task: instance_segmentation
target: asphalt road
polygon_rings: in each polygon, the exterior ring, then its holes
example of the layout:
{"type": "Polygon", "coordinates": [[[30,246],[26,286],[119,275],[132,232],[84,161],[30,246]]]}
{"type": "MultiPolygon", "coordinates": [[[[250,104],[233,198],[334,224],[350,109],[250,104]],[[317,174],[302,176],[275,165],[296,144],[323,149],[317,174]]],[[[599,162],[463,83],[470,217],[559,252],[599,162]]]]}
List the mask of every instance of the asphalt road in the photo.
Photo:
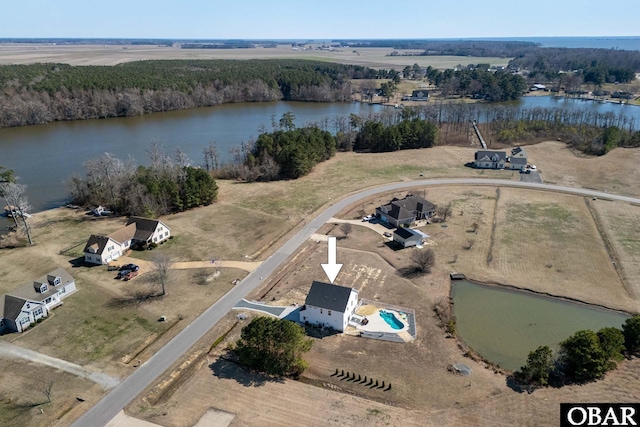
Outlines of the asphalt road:
{"type": "Polygon", "coordinates": [[[190,348],[212,327],[240,300],[260,285],[262,278],[266,278],[272,273],[314,233],[326,222],[340,211],[364,198],[383,192],[418,187],[444,185],[477,185],[511,187],[543,190],[640,204],[640,199],[610,194],[605,192],[552,185],[494,179],[433,179],[396,183],[372,188],[347,196],[326,209],[313,219],[307,222],[303,228],[241,282],[209,308],[142,365],[74,423],[73,427],[93,427],[104,426],[140,393],[160,376],[190,348]]]}

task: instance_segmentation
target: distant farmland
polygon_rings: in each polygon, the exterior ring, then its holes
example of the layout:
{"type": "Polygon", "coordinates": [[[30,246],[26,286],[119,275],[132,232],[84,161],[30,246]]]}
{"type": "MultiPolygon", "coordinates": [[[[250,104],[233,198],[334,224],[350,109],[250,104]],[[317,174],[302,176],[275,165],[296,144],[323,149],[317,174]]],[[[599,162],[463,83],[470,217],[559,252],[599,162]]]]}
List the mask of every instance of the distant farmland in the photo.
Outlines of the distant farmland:
{"type": "Polygon", "coordinates": [[[0,49],[0,64],[66,63],[73,65],[111,65],[140,60],[177,59],[263,59],[292,58],[318,60],[377,68],[383,68],[400,70],[416,63],[422,67],[430,66],[441,69],[452,68],[459,64],[465,65],[483,63],[499,66],[506,66],[511,58],[474,57],[470,56],[386,56],[394,50],[390,48],[341,48],[335,51],[299,50],[292,50],[290,45],[281,45],[275,48],[219,49],[185,49],[145,45],[125,46],[103,45],[65,45],[1,44],[0,49]]]}

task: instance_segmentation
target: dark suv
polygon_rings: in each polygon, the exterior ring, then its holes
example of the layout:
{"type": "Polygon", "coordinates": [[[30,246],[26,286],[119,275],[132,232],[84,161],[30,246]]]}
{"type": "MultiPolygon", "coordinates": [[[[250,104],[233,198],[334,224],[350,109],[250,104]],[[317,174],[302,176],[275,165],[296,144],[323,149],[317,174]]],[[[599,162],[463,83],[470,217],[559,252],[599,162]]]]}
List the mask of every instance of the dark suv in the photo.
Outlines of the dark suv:
{"type": "Polygon", "coordinates": [[[120,267],[120,271],[128,270],[131,271],[138,271],[140,267],[134,264],[127,264],[120,267]]]}

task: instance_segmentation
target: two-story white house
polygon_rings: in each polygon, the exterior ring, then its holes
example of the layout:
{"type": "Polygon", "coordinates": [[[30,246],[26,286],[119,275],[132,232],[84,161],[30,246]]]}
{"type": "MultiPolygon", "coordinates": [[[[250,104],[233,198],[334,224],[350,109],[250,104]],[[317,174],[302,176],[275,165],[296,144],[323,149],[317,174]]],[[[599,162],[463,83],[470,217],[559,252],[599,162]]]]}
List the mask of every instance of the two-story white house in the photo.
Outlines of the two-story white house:
{"type": "Polygon", "coordinates": [[[125,227],[117,231],[106,236],[95,235],[91,235],[84,248],[84,258],[86,262],[96,264],[107,264],[123,255],[129,249],[137,243],[147,244],[154,243],[162,243],[170,237],[170,228],[165,224],[162,221],[139,217],[130,217],[125,227]]]}
{"type": "Polygon", "coordinates": [[[330,327],[337,331],[343,332],[346,328],[350,319],[357,307],[358,301],[358,292],[354,289],[337,285],[314,281],[305,301],[305,304],[299,312],[301,323],[307,323],[324,327],[330,327]]]}
{"type": "Polygon", "coordinates": [[[0,331],[4,329],[14,332],[21,332],[39,319],[47,317],[52,309],[62,304],[62,299],[76,291],[75,279],[64,268],[59,268],[27,284],[14,290],[8,294],[0,296],[0,331]]]}

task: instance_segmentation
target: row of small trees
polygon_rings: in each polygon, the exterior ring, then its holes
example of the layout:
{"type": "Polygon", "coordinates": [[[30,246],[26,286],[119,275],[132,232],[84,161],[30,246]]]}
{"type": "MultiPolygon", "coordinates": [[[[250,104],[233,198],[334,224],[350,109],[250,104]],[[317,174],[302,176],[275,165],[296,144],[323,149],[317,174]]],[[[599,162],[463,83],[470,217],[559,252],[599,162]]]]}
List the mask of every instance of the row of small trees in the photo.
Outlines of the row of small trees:
{"type": "Polygon", "coordinates": [[[636,315],[625,322],[621,329],[610,327],[603,328],[597,332],[589,330],[582,330],[560,343],[560,351],[554,358],[554,352],[547,346],[539,347],[528,355],[527,363],[514,375],[517,380],[536,386],[561,385],[567,382],[582,383],[602,378],[606,372],[616,368],[618,362],[622,360],[624,353],[631,355],[640,353],[640,315],[636,315]]]}

